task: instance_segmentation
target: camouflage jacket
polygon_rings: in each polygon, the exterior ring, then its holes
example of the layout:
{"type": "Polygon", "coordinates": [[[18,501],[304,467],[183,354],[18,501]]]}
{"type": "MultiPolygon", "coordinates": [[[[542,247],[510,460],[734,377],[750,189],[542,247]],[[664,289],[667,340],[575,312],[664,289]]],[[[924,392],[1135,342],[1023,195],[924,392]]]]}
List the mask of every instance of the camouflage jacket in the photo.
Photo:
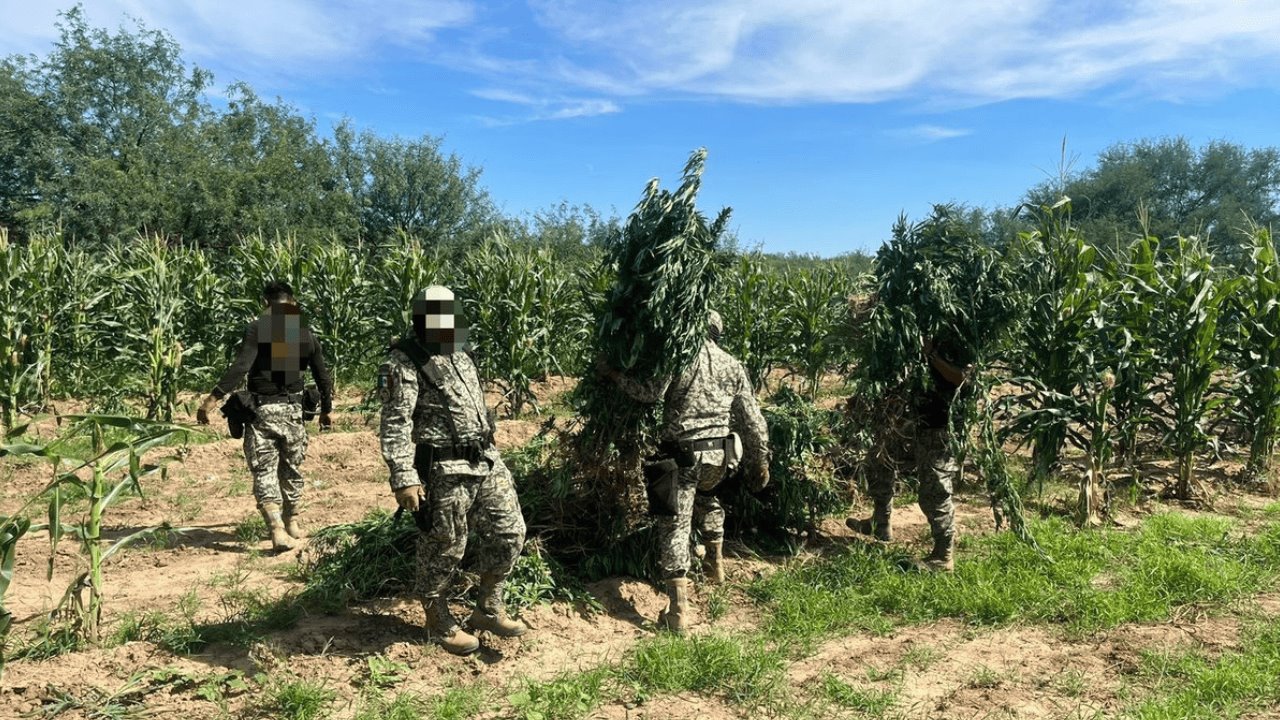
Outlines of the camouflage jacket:
{"type": "MultiPolygon", "coordinates": [[[[623,390],[640,402],[663,400],[663,424],[660,441],[685,441],[723,437],[734,431],[741,436],[747,458],[768,464],[768,437],[766,424],[755,397],[753,388],[743,366],[709,339],[690,366],[678,376],[644,383],[621,376],[618,380],[623,390]]],[[[709,464],[723,463],[723,451],[716,450],[700,454],[700,461],[709,464]]]]}
{"type": "MultiPolygon", "coordinates": [[[[379,371],[379,381],[383,404],[379,432],[382,453],[390,471],[392,489],[422,484],[413,463],[417,443],[442,448],[492,440],[494,425],[485,402],[483,390],[475,365],[470,356],[463,352],[429,356],[420,371],[405,352],[393,348],[379,371]]],[[[473,463],[465,459],[448,460],[434,463],[432,471],[445,474],[487,475],[497,457],[497,450],[490,446],[481,462],[473,463]]]]}

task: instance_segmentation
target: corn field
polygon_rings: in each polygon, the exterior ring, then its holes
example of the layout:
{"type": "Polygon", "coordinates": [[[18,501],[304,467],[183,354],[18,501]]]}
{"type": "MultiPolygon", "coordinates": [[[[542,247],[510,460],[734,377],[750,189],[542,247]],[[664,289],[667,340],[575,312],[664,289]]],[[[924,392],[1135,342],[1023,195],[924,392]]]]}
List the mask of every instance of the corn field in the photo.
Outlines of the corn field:
{"type": "MultiPolygon", "coordinates": [[[[594,365],[592,328],[619,269],[606,252],[588,252],[574,259],[497,234],[465,252],[435,250],[404,234],[378,246],[321,238],[248,236],[221,250],[200,249],[154,235],[87,250],[51,233],[12,242],[0,232],[0,420],[7,431],[66,397],[87,400],[89,412],[133,412],[159,422],[172,420],[181,391],[206,391],[229,360],[244,324],[259,312],[262,283],[276,277],[292,283],[341,383],[365,391],[388,343],[406,327],[412,293],[433,282],[452,286],[462,301],[485,380],[503,397],[501,411],[510,416],[539,410],[532,384],[551,375],[583,376],[594,365]]],[[[1280,265],[1268,230],[1253,229],[1247,258],[1219,261],[1195,238],[1157,238],[1142,234],[1117,252],[1102,253],[1071,224],[1069,201],[1034,211],[1035,229],[992,253],[1014,284],[1000,305],[1020,308],[1008,342],[983,358],[983,373],[1016,389],[999,407],[999,439],[1029,444],[1033,481],[1064,471],[1063,448],[1075,447],[1087,458],[1081,478],[1081,521],[1097,522],[1111,481],[1141,479],[1154,460],[1169,459],[1175,467],[1171,493],[1186,500],[1197,494],[1196,463],[1226,454],[1241,459],[1240,479],[1269,483],[1276,437],[1280,436],[1280,340],[1276,331],[1280,300],[1280,265]]],[[[778,374],[794,375],[803,394],[814,401],[824,375],[914,361],[882,356],[862,357],[849,298],[874,296],[874,281],[835,265],[774,270],[760,255],[720,253],[708,262],[712,302],[727,320],[723,346],[742,360],[758,389],[778,374]]],[[[919,317],[900,327],[924,327],[919,317]]]]}

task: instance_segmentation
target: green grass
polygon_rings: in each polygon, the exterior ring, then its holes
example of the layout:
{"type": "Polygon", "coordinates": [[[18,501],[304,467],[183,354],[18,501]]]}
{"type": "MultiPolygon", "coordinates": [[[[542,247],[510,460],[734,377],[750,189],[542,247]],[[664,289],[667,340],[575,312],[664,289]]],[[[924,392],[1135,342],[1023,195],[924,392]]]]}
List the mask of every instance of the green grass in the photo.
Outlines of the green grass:
{"type": "Polygon", "coordinates": [[[620,674],[621,679],[641,697],[659,693],[671,693],[689,691],[723,696],[732,702],[745,705],[756,705],[778,692],[785,684],[785,660],[783,654],[758,637],[738,637],[716,634],[683,637],[662,635],[638,643],[620,674]]]}
{"type": "Polygon", "coordinates": [[[402,693],[389,700],[379,695],[375,695],[364,701],[354,716],[353,720],[420,720],[430,717],[427,703],[418,695],[411,693],[402,693]]]}
{"type": "Polygon", "coordinates": [[[261,702],[260,710],[266,712],[275,720],[314,720],[325,717],[325,713],[336,697],[335,692],[316,682],[295,678],[273,680],[265,689],[261,702]]]}
{"type": "Polygon", "coordinates": [[[1123,623],[1164,620],[1178,606],[1227,602],[1268,587],[1280,573],[1280,524],[1273,524],[1253,538],[1238,533],[1233,522],[1169,514],[1152,517],[1137,532],[1077,530],[1059,519],[1036,521],[1032,529],[1048,557],[1043,557],[1006,532],[961,543],[955,574],[935,575],[907,571],[907,556],[898,550],[858,545],[836,556],[796,564],[750,586],[748,590],[767,610],[766,631],[774,639],[808,644],[825,637],[855,629],[883,633],[895,626],[955,617],[980,626],[1036,621],[1064,625],[1074,633],[1083,634],[1123,623]]]}
{"type": "Polygon", "coordinates": [[[255,513],[244,518],[235,526],[235,537],[238,542],[246,546],[255,545],[267,537],[267,532],[265,522],[259,513],[255,513]]]}
{"type": "Polygon", "coordinates": [[[1147,654],[1143,664],[1144,675],[1154,682],[1153,697],[1135,707],[1125,716],[1138,720],[1220,720],[1241,717],[1280,706],[1280,628],[1271,623],[1251,631],[1239,650],[1211,660],[1198,653],[1168,654],[1147,654]]]}
{"type": "Polygon", "coordinates": [[[885,690],[854,686],[835,675],[828,672],[823,674],[818,686],[819,692],[824,699],[842,708],[854,711],[865,717],[883,717],[898,700],[897,690],[885,690]]]}
{"type": "Polygon", "coordinates": [[[580,673],[568,673],[546,682],[525,681],[522,687],[509,695],[508,700],[518,720],[577,720],[584,717],[598,706],[606,698],[606,684],[613,676],[613,668],[603,667],[580,673]]]}

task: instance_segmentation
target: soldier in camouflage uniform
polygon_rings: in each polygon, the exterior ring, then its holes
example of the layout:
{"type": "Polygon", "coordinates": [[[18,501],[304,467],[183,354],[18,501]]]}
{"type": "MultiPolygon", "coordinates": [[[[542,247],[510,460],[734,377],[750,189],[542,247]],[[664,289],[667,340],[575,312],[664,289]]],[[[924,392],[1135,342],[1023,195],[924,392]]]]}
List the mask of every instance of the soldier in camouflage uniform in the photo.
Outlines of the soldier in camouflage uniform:
{"type": "Polygon", "coordinates": [[[660,563],[669,596],[669,607],[658,620],[673,632],[682,632],[688,624],[688,573],[693,521],[697,517],[706,547],[705,567],[712,582],[724,581],[722,561],[724,510],[712,492],[741,458],[746,482],[752,491],[763,490],[769,479],[768,431],[747,375],[741,364],[716,344],[724,328],[719,314],[712,311],[708,317],[708,337],[693,363],[677,377],[638,383],[613,369],[607,372],[630,396],[645,403],[663,399],[663,421],[658,453],[646,461],[645,470],[651,513],[656,516],[655,526],[660,555],[660,563]]]}
{"type": "Polygon", "coordinates": [[[265,313],[246,327],[236,358],[197,411],[197,421],[208,425],[210,411],[246,378],[255,418],[244,427],[244,454],[254,481],[254,494],[276,551],[288,550],[307,535],[300,522],[302,495],[305,483],[300,468],[306,453],[308,437],[303,421],[302,394],[304,390],[304,371],[311,370],[321,396],[320,428],[330,428],[333,384],[320,344],[307,326],[288,283],[272,282],[264,286],[265,313]]]}
{"type": "Polygon", "coordinates": [[[416,589],[425,610],[428,636],[450,653],[464,655],[478,650],[479,640],[460,626],[449,609],[447,590],[467,548],[468,533],[474,531],[481,546],[474,551],[474,569],[479,575],[479,600],[467,624],[474,630],[484,630],[505,638],[523,635],[527,626],[506,616],[502,588],[524,546],[525,526],[512,477],[493,443],[495,427],[473,359],[464,350],[465,328],[457,327],[453,293],[442,286],[431,286],[414,300],[414,332],[393,344],[378,376],[383,405],[380,429],[381,452],[391,472],[390,482],[398,504],[419,519],[416,589]]]}
{"type": "Polygon", "coordinates": [[[868,490],[873,502],[873,513],[869,519],[849,518],[846,522],[851,529],[886,542],[892,541],[891,518],[897,472],[902,468],[908,469],[918,481],[918,503],[929,524],[933,541],[933,550],[916,565],[920,570],[950,572],[954,569],[955,529],[954,525],[953,482],[959,470],[950,450],[948,426],[951,404],[971,369],[957,367],[939,355],[927,341],[924,348],[933,381],[931,389],[916,398],[914,418],[897,442],[885,449],[887,457],[873,458],[867,468],[868,490]]]}

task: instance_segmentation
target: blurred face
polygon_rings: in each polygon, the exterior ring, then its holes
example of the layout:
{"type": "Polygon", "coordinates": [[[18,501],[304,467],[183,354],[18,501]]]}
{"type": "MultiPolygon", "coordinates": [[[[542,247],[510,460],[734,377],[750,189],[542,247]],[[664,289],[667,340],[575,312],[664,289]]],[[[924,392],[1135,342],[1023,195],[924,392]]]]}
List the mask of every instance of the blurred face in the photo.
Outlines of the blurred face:
{"type": "Polygon", "coordinates": [[[414,319],[414,329],[419,341],[423,343],[428,351],[434,354],[451,354],[462,350],[465,346],[467,338],[467,325],[459,303],[449,295],[445,298],[443,292],[433,293],[429,291],[415,299],[413,311],[414,319]]]}

